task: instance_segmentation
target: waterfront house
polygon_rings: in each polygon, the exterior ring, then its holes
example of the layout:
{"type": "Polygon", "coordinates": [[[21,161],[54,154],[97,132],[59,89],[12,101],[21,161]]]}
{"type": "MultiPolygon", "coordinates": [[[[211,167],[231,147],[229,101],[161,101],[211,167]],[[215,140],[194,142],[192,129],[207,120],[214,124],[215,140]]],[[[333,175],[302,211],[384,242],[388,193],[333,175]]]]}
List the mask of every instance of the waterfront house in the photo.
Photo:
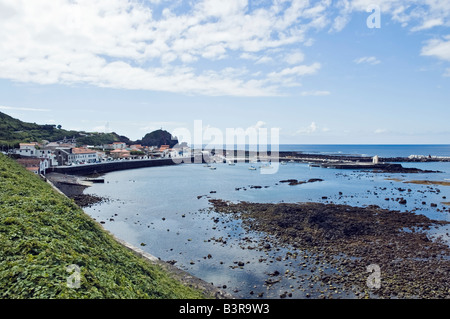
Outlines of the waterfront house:
{"type": "Polygon", "coordinates": [[[45,174],[47,169],[50,167],[50,161],[49,159],[41,158],[19,158],[21,159],[17,159],[17,162],[26,168],[27,170],[32,172],[36,174],[45,174]]]}
{"type": "Polygon", "coordinates": [[[159,152],[163,153],[167,150],[169,150],[170,146],[168,145],[161,145],[159,149],[159,152]]]}
{"type": "Polygon", "coordinates": [[[140,144],[136,144],[134,145],[130,145],[130,150],[133,151],[144,151],[145,148],[141,145],[140,144]]]}
{"type": "Polygon", "coordinates": [[[103,144],[102,148],[104,149],[102,150],[114,150],[114,148],[113,144],[103,144]]]}
{"type": "Polygon", "coordinates": [[[98,160],[101,161],[106,161],[108,157],[105,152],[99,151],[98,150],[96,151],[98,158],[98,160]]]}
{"type": "Polygon", "coordinates": [[[15,150],[15,154],[26,157],[35,157],[38,145],[38,143],[20,143],[19,146],[20,148],[15,150]]]}
{"type": "Polygon", "coordinates": [[[68,162],[69,164],[90,163],[94,163],[98,161],[98,156],[96,151],[85,148],[73,148],[72,147],[71,152],[68,156],[68,162]]]}
{"type": "Polygon", "coordinates": [[[69,162],[69,156],[71,153],[71,149],[73,148],[63,147],[56,147],[53,152],[54,155],[57,163],[57,165],[63,166],[61,165],[67,165],[69,162]]]}
{"type": "Polygon", "coordinates": [[[110,156],[115,159],[124,158],[129,158],[130,156],[130,151],[126,150],[118,149],[115,150],[110,152],[110,156]]]}
{"type": "Polygon", "coordinates": [[[127,148],[127,147],[126,143],[122,142],[115,142],[111,145],[113,145],[113,149],[116,150],[123,150],[127,148]]]}
{"type": "Polygon", "coordinates": [[[20,149],[15,149],[14,153],[18,155],[22,158],[43,158],[48,159],[51,165],[55,165],[57,164],[56,159],[53,153],[53,149],[47,147],[47,146],[43,147],[39,144],[35,142],[33,143],[20,143],[19,145],[20,149]]]}

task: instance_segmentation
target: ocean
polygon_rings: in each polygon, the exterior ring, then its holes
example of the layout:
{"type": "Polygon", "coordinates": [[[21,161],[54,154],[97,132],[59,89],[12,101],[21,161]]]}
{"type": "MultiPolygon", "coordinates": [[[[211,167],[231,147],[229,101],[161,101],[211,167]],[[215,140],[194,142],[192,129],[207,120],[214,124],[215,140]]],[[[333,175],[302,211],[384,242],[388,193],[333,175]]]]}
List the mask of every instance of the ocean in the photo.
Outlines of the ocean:
{"type": "Polygon", "coordinates": [[[351,145],[301,145],[283,144],[279,146],[279,151],[295,151],[314,154],[341,155],[372,156],[377,155],[381,157],[407,157],[411,155],[419,155],[426,156],[430,155],[435,156],[450,157],[450,145],[357,145],[359,144],[351,145]]]}
{"type": "MultiPolygon", "coordinates": [[[[432,145],[396,145],[392,144],[386,145],[372,145],[348,144],[344,145],[328,144],[281,144],[277,146],[277,150],[281,152],[296,152],[308,154],[340,155],[363,156],[368,156],[372,157],[376,155],[380,157],[407,157],[411,155],[428,156],[450,157],[450,144],[432,145]]],[[[271,151],[271,144],[260,147],[257,145],[235,145],[231,147],[224,145],[219,146],[221,149],[240,150],[254,150],[271,151]]],[[[208,145],[203,145],[202,148],[214,148],[214,146],[208,145]]],[[[220,148],[217,144],[216,148],[220,148]]]]}
{"type": "MultiPolygon", "coordinates": [[[[110,200],[84,209],[87,213],[98,221],[103,222],[103,226],[118,237],[164,260],[173,262],[178,267],[233,294],[239,298],[257,298],[258,293],[264,293],[264,298],[278,298],[281,292],[293,290],[293,298],[305,298],[305,291],[291,288],[299,284],[290,277],[283,277],[279,283],[268,288],[265,284],[268,274],[274,272],[300,272],[296,267],[300,260],[293,264],[283,259],[290,247],[264,252],[254,248],[255,244],[264,240],[265,234],[246,232],[238,219],[228,219],[211,210],[210,199],[219,199],[236,202],[240,201],[270,203],[322,202],[358,206],[378,205],[383,208],[402,211],[413,211],[433,219],[450,221],[449,208],[442,203],[450,201],[450,186],[435,186],[404,183],[413,180],[450,181],[450,162],[433,162],[428,163],[401,163],[406,167],[414,167],[426,170],[438,170],[442,173],[393,174],[319,168],[300,163],[289,163],[280,166],[276,174],[261,174],[259,166],[263,163],[238,163],[233,166],[223,163],[214,164],[215,171],[202,164],[186,164],[113,172],[105,174],[105,184],[94,184],[84,192],[104,197],[110,200]],[[293,186],[279,182],[287,179],[308,180],[316,177],[324,181],[293,186]],[[406,198],[407,204],[401,204],[394,199],[400,197],[406,198]],[[247,237],[249,244],[243,247],[241,239],[247,237]],[[257,166],[257,170],[248,170],[251,165],[257,166]],[[237,266],[240,261],[246,266],[237,266]],[[431,208],[431,202],[437,205],[431,208]]],[[[280,151],[298,151],[306,153],[344,154],[393,157],[415,155],[450,156],[450,145],[281,145],[280,151]]],[[[449,227],[430,230],[430,236],[442,236],[443,240],[448,240],[449,227]]],[[[314,295],[312,286],[310,292],[313,298],[320,294],[314,295]]]]}

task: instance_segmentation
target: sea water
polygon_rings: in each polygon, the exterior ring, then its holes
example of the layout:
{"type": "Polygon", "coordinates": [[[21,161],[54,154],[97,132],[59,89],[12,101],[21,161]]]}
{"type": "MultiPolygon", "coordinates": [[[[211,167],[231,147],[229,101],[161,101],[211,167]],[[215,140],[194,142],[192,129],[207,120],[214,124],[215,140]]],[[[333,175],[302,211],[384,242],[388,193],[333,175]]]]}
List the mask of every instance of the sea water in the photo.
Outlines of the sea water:
{"type": "MultiPolygon", "coordinates": [[[[283,260],[290,247],[267,250],[258,249],[266,234],[246,233],[239,220],[221,216],[210,209],[210,199],[219,199],[236,202],[241,201],[264,203],[322,202],[358,206],[376,205],[391,210],[410,211],[440,220],[450,220],[450,214],[442,203],[450,201],[450,186],[408,184],[403,182],[418,180],[450,181],[450,163],[433,162],[429,163],[401,163],[406,167],[414,167],[426,170],[438,170],[443,173],[395,174],[319,168],[300,163],[289,163],[280,166],[275,174],[261,174],[262,163],[237,163],[233,166],[223,163],[213,164],[215,171],[202,164],[187,164],[112,172],[105,175],[105,184],[92,184],[84,193],[106,197],[110,200],[84,210],[115,235],[163,260],[175,262],[176,266],[202,279],[226,290],[241,298],[255,298],[262,292],[264,298],[278,298],[284,291],[292,291],[292,298],[305,298],[305,290],[290,288],[304,285],[318,285],[314,283],[298,282],[295,277],[281,276],[281,282],[268,287],[264,281],[275,271],[301,275],[297,265],[308,260],[283,260]],[[324,181],[291,186],[279,181],[289,179],[306,180],[318,178],[324,181]],[[408,202],[404,205],[394,199],[401,197],[408,202]],[[252,164],[258,170],[248,170],[252,164]],[[438,207],[431,207],[431,203],[436,203],[438,207]]],[[[433,231],[436,236],[442,236],[447,241],[449,229],[441,228],[433,231]]],[[[408,146],[408,152],[427,155],[423,148],[408,146]]],[[[380,147],[375,153],[384,156],[392,151],[380,147]]],[[[432,152],[431,155],[445,156],[445,147],[439,146],[441,153],[432,152]]],[[[350,152],[352,147],[339,147],[344,152],[350,152]]]]}

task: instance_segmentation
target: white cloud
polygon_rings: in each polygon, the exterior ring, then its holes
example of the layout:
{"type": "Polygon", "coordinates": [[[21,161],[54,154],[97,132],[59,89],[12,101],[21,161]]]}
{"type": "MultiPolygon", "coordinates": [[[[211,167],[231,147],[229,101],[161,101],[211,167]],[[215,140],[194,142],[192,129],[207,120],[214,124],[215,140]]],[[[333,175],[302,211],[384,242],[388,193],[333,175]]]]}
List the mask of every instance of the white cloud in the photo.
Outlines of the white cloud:
{"type": "Polygon", "coordinates": [[[352,12],[365,12],[371,5],[378,5],[381,10],[382,20],[389,19],[398,23],[403,27],[408,28],[412,31],[419,31],[426,30],[438,26],[450,26],[450,2],[438,0],[381,0],[338,0],[336,6],[339,10],[339,14],[334,20],[331,31],[340,31],[349,21],[352,12]]]}
{"type": "Polygon", "coordinates": [[[321,67],[320,63],[314,63],[310,65],[300,65],[290,68],[286,68],[278,72],[273,72],[268,75],[269,77],[274,78],[280,78],[286,76],[299,76],[310,75],[316,73],[321,67]]]}
{"type": "Polygon", "coordinates": [[[225,1],[221,0],[205,0],[200,2],[197,6],[198,10],[207,17],[217,17],[222,18],[237,14],[243,11],[247,6],[247,0],[229,0],[225,1]]]}
{"type": "Polygon", "coordinates": [[[249,52],[245,52],[240,55],[241,60],[242,59],[251,60],[257,60],[260,58],[257,55],[248,53],[249,52]]]}
{"type": "Polygon", "coordinates": [[[253,132],[259,132],[259,129],[266,128],[267,123],[263,121],[260,120],[255,123],[255,124],[248,127],[245,131],[246,134],[249,134],[253,132]]]}
{"type": "Polygon", "coordinates": [[[444,23],[442,18],[431,18],[431,19],[424,21],[422,25],[415,27],[412,28],[411,31],[419,31],[429,29],[434,27],[443,25],[444,23]]]}
{"type": "Polygon", "coordinates": [[[314,133],[318,131],[318,127],[316,123],[314,122],[312,122],[308,127],[299,129],[296,133],[296,134],[301,135],[308,135],[314,133]]]}
{"type": "Polygon", "coordinates": [[[285,68],[280,71],[271,72],[267,76],[267,82],[273,83],[280,86],[287,87],[297,87],[302,85],[300,82],[300,78],[307,75],[312,75],[318,72],[321,67],[321,64],[316,62],[310,65],[297,65],[299,66],[285,68]]]}
{"type": "Polygon", "coordinates": [[[295,65],[293,64],[298,64],[304,61],[305,57],[303,53],[298,51],[296,52],[287,54],[285,58],[285,60],[288,64],[295,65]]]}
{"type": "MultiPolygon", "coordinates": [[[[36,0],[31,2],[24,0],[0,0],[0,78],[16,81],[44,84],[83,84],[124,89],[137,89],[212,95],[254,95],[261,96],[277,94],[287,85],[291,85],[291,77],[301,75],[303,67],[285,68],[282,72],[278,72],[281,62],[257,76],[250,76],[256,72],[221,78],[221,65],[205,64],[210,66],[209,70],[204,70],[204,60],[211,61],[230,59],[231,66],[238,59],[252,59],[258,64],[274,61],[275,56],[268,55],[270,50],[283,48],[293,44],[298,45],[305,42],[307,30],[324,28],[328,22],[326,10],[330,5],[329,0],[310,3],[306,1],[295,1],[283,3],[274,1],[265,6],[249,11],[248,0],[205,0],[183,4],[179,1],[97,0],[36,0]],[[281,80],[274,84],[270,75],[277,73],[281,80]],[[163,7],[162,14],[155,13],[163,7]]],[[[297,64],[304,60],[301,52],[287,58],[285,64],[297,64]]]]}
{"type": "Polygon", "coordinates": [[[375,65],[381,63],[381,61],[375,57],[373,56],[369,56],[371,57],[362,57],[354,60],[355,63],[358,64],[366,63],[371,65],[375,65]]]}
{"type": "Polygon", "coordinates": [[[430,56],[446,61],[450,61],[450,35],[446,35],[443,39],[433,39],[428,41],[426,45],[422,48],[421,55],[426,56],[430,56]]]}
{"type": "Polygon", "coordinates": [[[323,127],[318,125],[314,120],[309,126],[300,128],[300,129],[296,131],[293,135],[321,135],[321,133],[326,133],[331,132],[331,129],[327,127],[323,127]]]}
{"type": "Polygon", "coordinates": [[[339,14],[336,18],[335,16],[333,23],[329,32],[339,32],[343,30],[344,28],[348,23],[350,19],[350,15],[352,10],[351,3],[347,0],[339,0],[336,5],[337,8],[339,8],[339,14]]]}
{"type": "Polygon", "coordinates": [[[273,62],[273,59],[271,57],[267,56],[264,56],[260,58],[254,63],[259,64],[264,64],[268,63],[273,62]]]}
{"type": "MultiPolygon", "coordinates": [[[[256,96],[278,95],[289,87],[300,85],[298,77],[317,73],[321,66],[321,62],[311,61],[309,65],[299,65],[306,60],[300,46],[308,46],[315,42],[314,35],[325,28],[338,33],[346,26],[354,12],[363,12],[374,2],[380,4],[384,20],[386,16],[406,27],[418,32],[439,26],[450,26],[450,1],[424,0],[419,3],[415,0],[319,0],[315,1],[293,0],[273,0],[256,3],[245,0],[201,0],[197,1],[139,0],[0,0],[0,78],[16,81],[43,84],[84,84],[110,88],[149,90],[190,94],[256,96]],[[239,72],[228,74],[223,71],[226,65],[238,69],[248,60],[253,61],[251,72],[239,72]],[[293,51],[293,45],[301,49],[293,51]]],[[[441,40],[437,43],[429,42],[421,54],[441,58],[447,56],[446,41],[441,40]]],[[[360,63],[378,64],[379,60],[374,57],[363,57],[360,63]]]]}

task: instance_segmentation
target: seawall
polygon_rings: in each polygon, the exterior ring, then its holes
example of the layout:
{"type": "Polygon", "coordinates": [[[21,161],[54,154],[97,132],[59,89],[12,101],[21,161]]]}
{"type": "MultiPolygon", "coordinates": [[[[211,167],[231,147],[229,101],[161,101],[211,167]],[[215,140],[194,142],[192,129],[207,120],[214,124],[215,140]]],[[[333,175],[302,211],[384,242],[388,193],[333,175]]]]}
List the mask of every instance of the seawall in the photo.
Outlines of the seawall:
{"type": "Polygon", "coordinates": [[[184,163],[194,162],[194,158],[179,158],[175,159],[167,158],[162,159],[136,160],[127,160],[115,161],[92,164],[88,164],[69,166],[59,166],[51,168],[48,172],[52,172],[64,174],[77,175],[82,175],[101,174],[116,171],[122,170],[142,168],[149,167],[164,166],[175,165],[179,163],[186,162],[184,163]]]}

